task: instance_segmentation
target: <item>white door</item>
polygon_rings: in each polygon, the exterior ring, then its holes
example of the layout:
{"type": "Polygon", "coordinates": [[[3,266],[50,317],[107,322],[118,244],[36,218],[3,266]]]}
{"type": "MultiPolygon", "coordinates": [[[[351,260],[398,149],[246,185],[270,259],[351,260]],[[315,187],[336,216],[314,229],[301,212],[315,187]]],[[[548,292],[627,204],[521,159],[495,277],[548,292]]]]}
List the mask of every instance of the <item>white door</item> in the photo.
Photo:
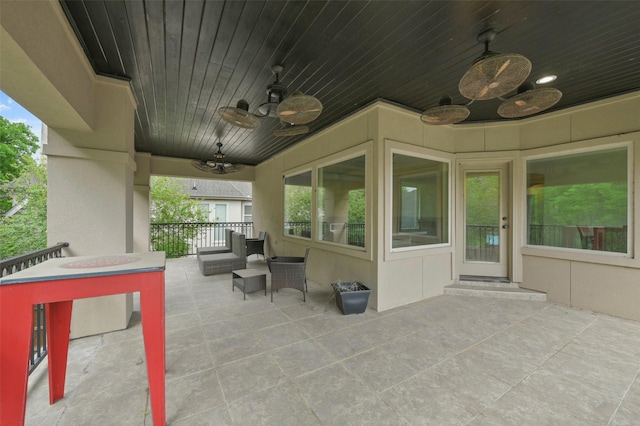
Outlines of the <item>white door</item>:
{"type": "Polygon", "coordinates": [[[458,213],[456,222],[460,225],[457,229],[457,259],[458,273],[462,276],[495,277],[508,278],[510,234],[510,226],[508,190],[510,183],[508,163],[499,163],[467,164],[461,163],[459,169],[458,213]]]}

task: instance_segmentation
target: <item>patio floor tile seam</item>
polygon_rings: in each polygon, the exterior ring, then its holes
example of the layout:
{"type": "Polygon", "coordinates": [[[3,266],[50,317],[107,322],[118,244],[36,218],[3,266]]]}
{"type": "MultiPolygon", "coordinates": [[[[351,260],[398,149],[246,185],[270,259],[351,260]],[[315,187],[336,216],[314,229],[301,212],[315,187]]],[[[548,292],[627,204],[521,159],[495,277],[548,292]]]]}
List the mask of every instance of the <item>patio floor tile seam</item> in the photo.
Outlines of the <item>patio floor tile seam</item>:
{"type": "Polygon", "coordinates": [[[630,391],[636,382],[640,382],[640,368],[639,368],[634,379],[629,385],[625,391],[617,406],[615,410],[612,414],[609,420],[608,424],[611,424],[625,402],[630,391]]]}
{"type": "MultiPolygon", "coordinates": [[[[627,394],[632,387],[636,380],[638,380],[638,376],[640,373],[640,368],[637,368],[633,380],[630,380],[623,393],[619,396],[614,395],[610,392],[603,391],[602,389],[590,385],[586,385],[578,380],[573,378],[570,376],[562,376],[567,380],[579,386],[588,386],[591,390],[604,396],[605,397],[612,397],[617,399],[621,402],[623,402],[627,394]]],[[[579,360],[579,358],[574,355],[570,354],[560,351],[555,355],[560,355],[565,356],[579,360]]],[[[540,366],[541,368],[544,364],[540,366]]]]}

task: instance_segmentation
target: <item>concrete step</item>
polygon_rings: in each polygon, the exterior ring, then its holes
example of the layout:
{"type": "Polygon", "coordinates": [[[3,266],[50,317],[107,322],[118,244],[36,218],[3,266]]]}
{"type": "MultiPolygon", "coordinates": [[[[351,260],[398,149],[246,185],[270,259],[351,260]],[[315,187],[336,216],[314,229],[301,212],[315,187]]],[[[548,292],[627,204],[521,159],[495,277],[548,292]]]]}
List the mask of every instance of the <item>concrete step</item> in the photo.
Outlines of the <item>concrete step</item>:
{"type": "Polygon", "coordinates": [[[490,281],[468,280],[460,280],[455,283],[466,286],[479,287],[485,287],[513,289],[517,289],[519,288],[518,284],[513,282],[507,281],[490,281]]]}
{"type": "Polygon", "coordinates": [[[505,283],[470,282],[463,281],[459,283],[448,286],[444,288],[444,294],[449,295],[458,295],[484,297],[505,298],[518,300],[543,301],[547,301],[546,293],[543,293],[531,290],[519,288],[517,285],[508,287],[504,286],[505,283]]]}

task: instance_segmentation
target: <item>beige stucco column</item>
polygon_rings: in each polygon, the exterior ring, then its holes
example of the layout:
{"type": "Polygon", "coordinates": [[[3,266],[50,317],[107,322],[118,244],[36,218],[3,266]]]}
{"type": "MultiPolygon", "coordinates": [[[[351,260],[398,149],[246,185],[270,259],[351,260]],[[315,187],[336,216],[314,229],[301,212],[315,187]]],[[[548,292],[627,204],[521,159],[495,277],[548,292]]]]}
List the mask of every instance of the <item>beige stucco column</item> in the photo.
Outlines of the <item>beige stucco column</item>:
{"type": "MultiPolygon", "coordinates": [[[[133,251],[134,159],[134,118],[135,102],[129,82],[95,75],[57,0],[42,1],[2,1],[0,17],[0,88],[41,120],[46,127],[43,139],[43,153],[47,155],[48,189],[48,243],[70,242],[66,256],[125,253],[133,251]]],[[[75,337],[126,328],[132,311],[132,294],[78,301],[74,302],[71,333],[75,337]]]]}
{"type": "MultiPolygon", "coordinates": [[[[128,84],[116,80],[97,78],[95,85],[95,110],[96,130],[88,132],[49,128],[47,139],[43,145],[43,151],[47,156],[48,190],[48,242],[69,241],[68,255],[116,254],[132,252],[134,247],[133,229],[134,193],[133,177],[136,166],[133,155],[133,131],[134,105],[128,84]]],[[[132,311],[133,299],[131,294],[127,294],[75,301],[72,318],[71,337],[78,337],[127,328],[132,311]]]]}
{"type": "Polygon", "coordinates": [[[146,252],[150,250],[150,241],[149,237],[150,221],[150,181],[151,155],[146,153],[139,153],[135,155],[136,169],[134,174],[133,215],[134,233],[133,252],[146,252]]]}

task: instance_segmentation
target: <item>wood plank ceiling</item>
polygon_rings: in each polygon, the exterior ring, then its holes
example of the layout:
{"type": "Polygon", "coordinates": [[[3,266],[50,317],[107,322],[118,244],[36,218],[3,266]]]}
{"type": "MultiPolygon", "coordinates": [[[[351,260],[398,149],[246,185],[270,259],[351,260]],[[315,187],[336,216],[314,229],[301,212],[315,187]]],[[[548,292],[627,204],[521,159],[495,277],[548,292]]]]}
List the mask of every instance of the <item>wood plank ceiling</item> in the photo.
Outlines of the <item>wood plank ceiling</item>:
{"type": "MultiPolygon", "coordinates": [[[[217,149],[216,142],[221,141],[228,161],[257,165],[307,136],[275,137],[272,132],[281,127],[278,118],[262,118],[260,129],[248,130],[225,124],[215,111],[245,98],[254,112],[267,99],[266,88],[274,79],[270,66],[280,63],[285,67],[280,79],[291,91],[300,90],[321,100],[324,108],[320,117],[309,126],[313,134],[377,99],[384,99],[419,112],[437,105],[441,95],[449,94],[457,105],[470,102],[457,92],[459,79],[485,48],[475,39],[484,29],[493,28],[499,33],[490,46],[492,52],[519,53],[532,60],[531,80],[550,73],[559,76],[550,86],[560,89],[564,96],[552,111],[640,89],[640,2],[559,1],[555,2],[527,1],[495,2],[475,1],[293,1],[61,0],[62,6],[97,74],[129,79],[138,104],[135,126],[135,150],[159,156],[209,160],[217,149]]],[[[473,101],[468,122],[503,120],[496,112],[501,100],[473,101]]]]}

